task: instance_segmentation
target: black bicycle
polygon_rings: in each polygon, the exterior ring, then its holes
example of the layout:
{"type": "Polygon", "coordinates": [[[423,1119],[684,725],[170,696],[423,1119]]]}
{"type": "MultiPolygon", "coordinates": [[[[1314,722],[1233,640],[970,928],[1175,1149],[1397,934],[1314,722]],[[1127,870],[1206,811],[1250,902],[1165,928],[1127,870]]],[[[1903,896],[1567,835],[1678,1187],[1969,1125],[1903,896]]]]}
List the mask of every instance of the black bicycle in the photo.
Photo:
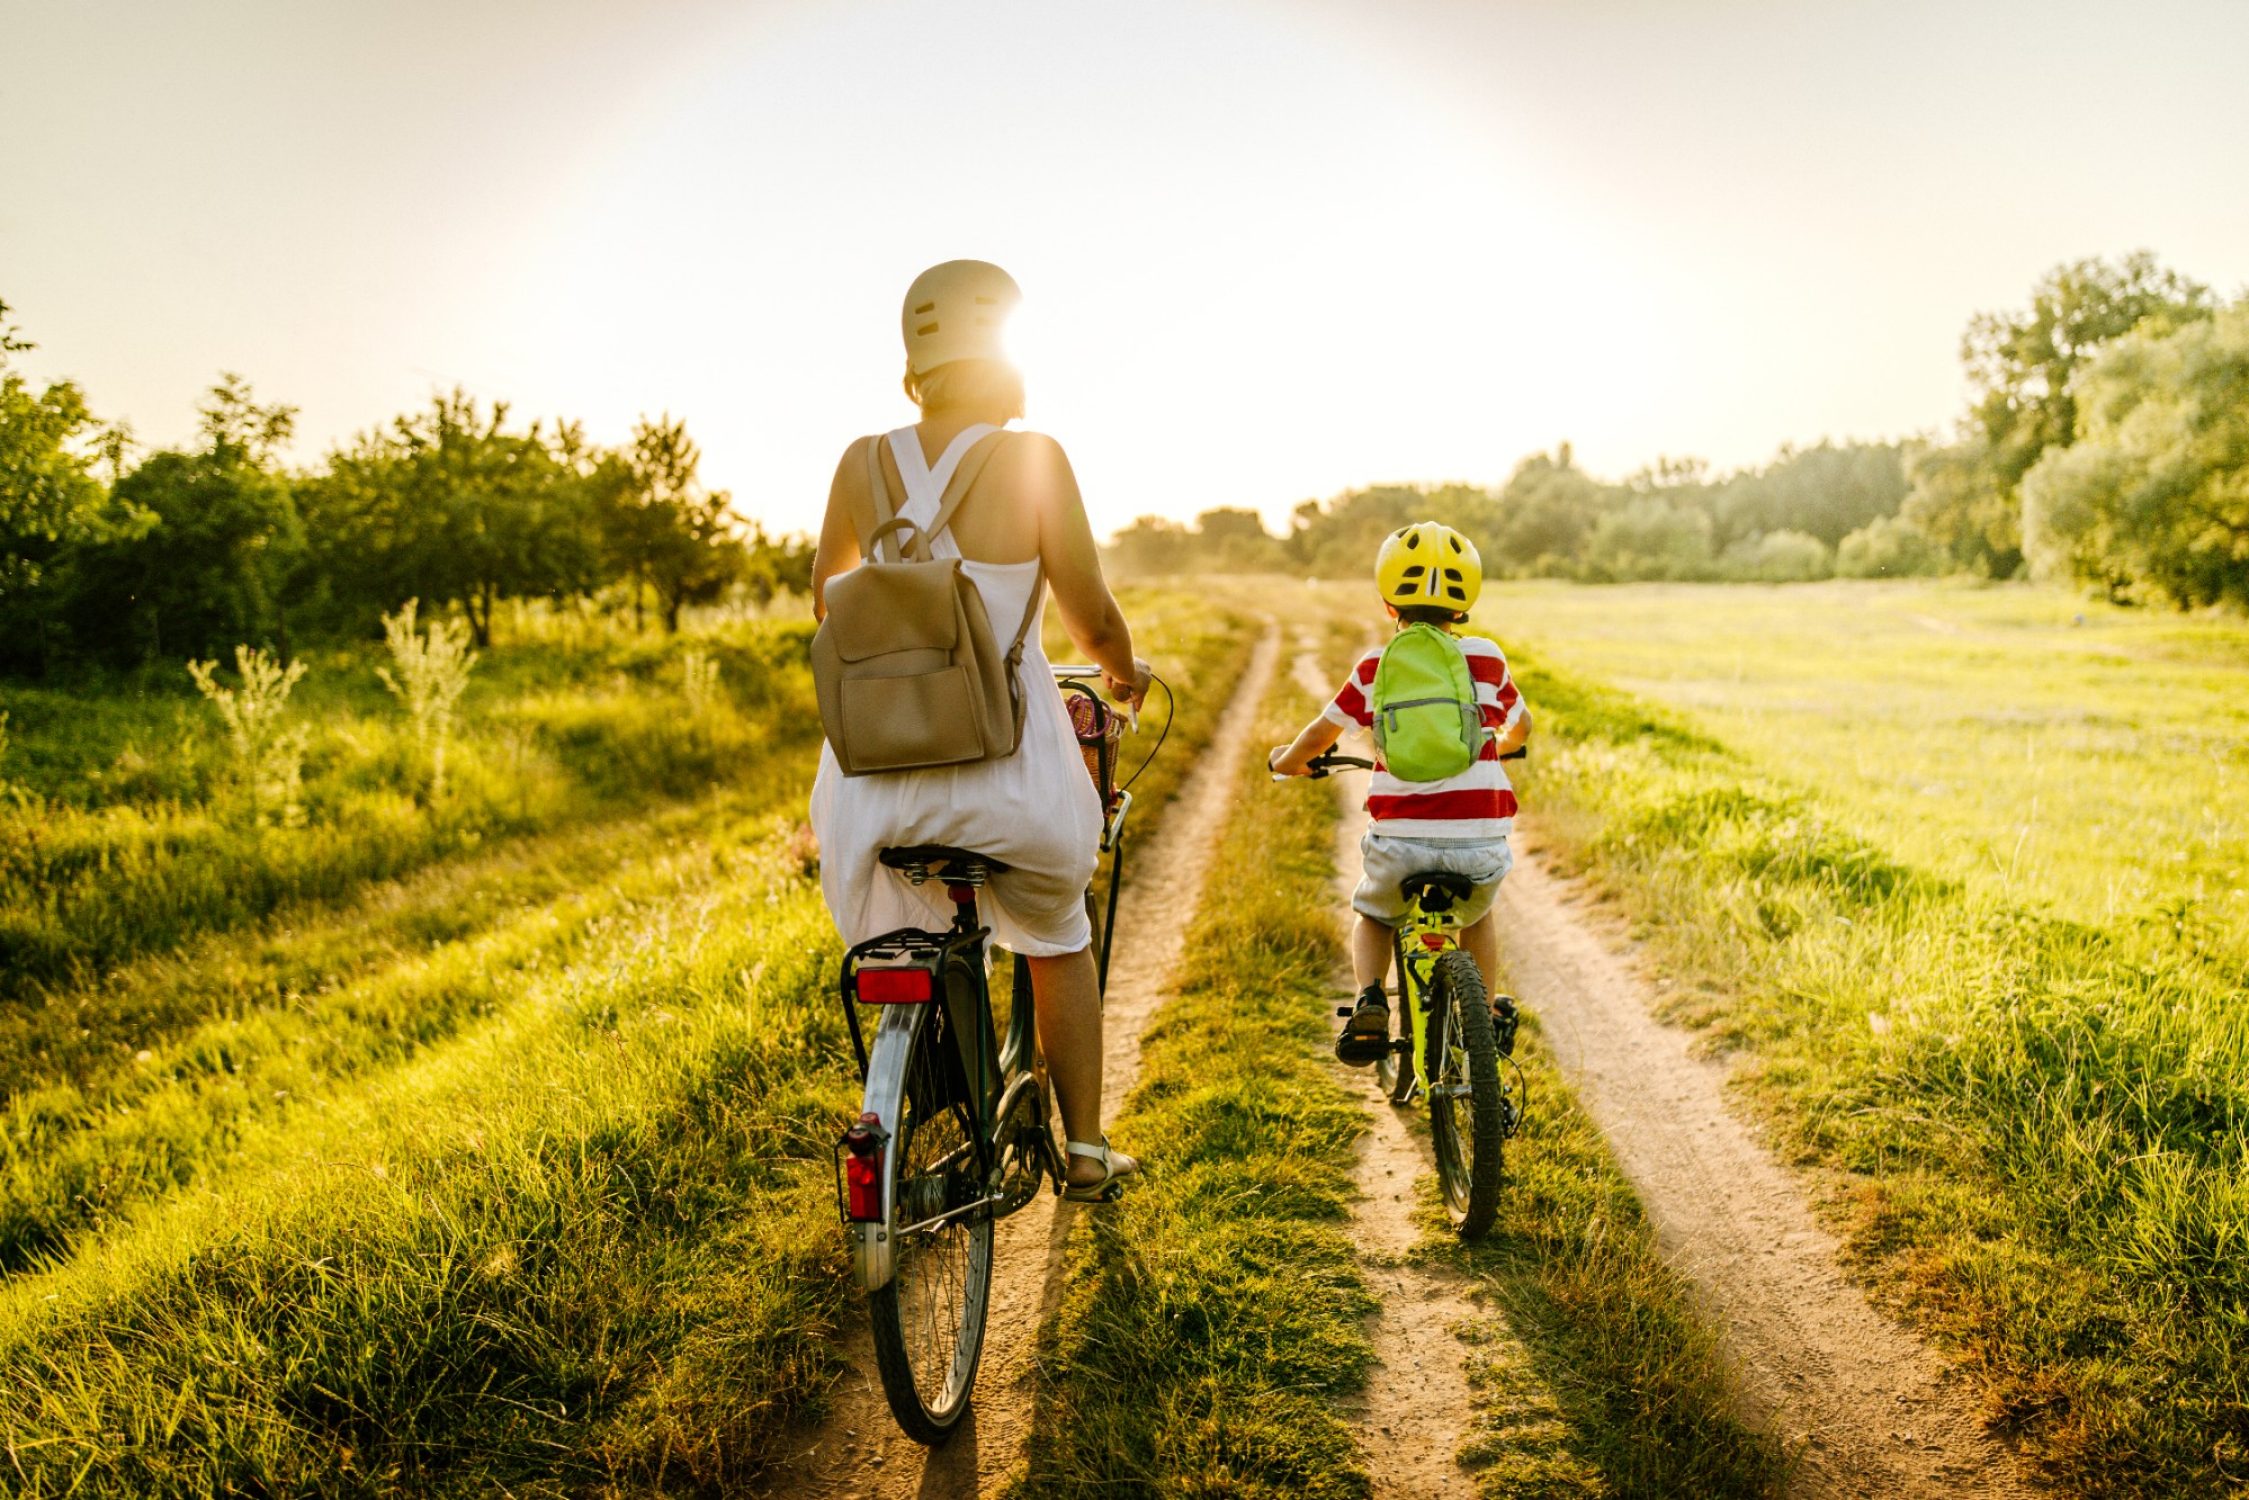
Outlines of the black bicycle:
{"type": "MultiPolygon", "coordinates": [[[[1452,1223],[1464,1239],[1481,1238],[1496,1218],[1502,1182],[1504,1142],[1520,1129],[1520,1074],[1511,1057],[1517,1017],[1512,996],[1493,997],[1472,955],[1459,946],[1458,904],[1470,895],[1470,882],[1447,872],[1409,874],[1400,884],[1407,911],[1393,933],[1399,1035],[1376,1065],[1378,1079],[1394,1105],[1408,1106],[1419,1096],[1427,1099],[1438,1178],[1452,1223]]],[[[1345,768],[1373,769],[1372,761],[1328,752],[1309,762],[1307,777],[1320,780],[1345,768]]]]}
{"type": "MultiPolygon", "coordinates": [[[[1044,1183],[1064,1191],[1066,1166],[1052,1125],[1050,1085],[1036,1035],[1027,960],[1015,955],[1006,1020],[996,1019],[986,960],[990,931],[978,918],[978,891],[1006,865],[973,849],[928,845],[884,849],[880,861],[917,885],[940,881],[953,905],[954,919],[943,932],[902,928],[857,945],[845,955],[841,983],[851,1041],[864,1084],[861,1113],[836,1146],[838,1194],[857,1284],[867,1296],[878,1367],[888,1403],[902,1430],[925,1445],[944,1443],[969,1409],[989,1308],[995,1223],[1033,1202],[1044,1183]]],[[[1104,915],[1090,887],[1085,898],[1095,931],[1100,983],[1106,985],[1131,786],[1111,786],[1121,721],[1090,687],[1093,668],[1055,668],[1106,812],[1101,847],[1109,858],[1110,893],[1104,915]]]]}

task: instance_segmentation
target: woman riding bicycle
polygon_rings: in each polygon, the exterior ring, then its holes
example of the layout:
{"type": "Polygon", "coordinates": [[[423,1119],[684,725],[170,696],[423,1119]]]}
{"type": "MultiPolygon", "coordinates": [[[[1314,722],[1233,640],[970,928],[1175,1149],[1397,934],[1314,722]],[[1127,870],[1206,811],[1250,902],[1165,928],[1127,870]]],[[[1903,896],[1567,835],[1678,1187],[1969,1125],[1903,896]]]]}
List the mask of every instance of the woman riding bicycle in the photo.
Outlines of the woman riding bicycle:
{"type": "MultiPolygon", "coordinates": [[[[1085,893],[1096,867],[1103,813],[1039,640],[1036,593],[1043,575],[1076,648],[1101,668],[1110,694],[1138,708],[1152,680],[1105,579],[1074,475],[1060,444],[1041,434],[1020,431],[997,443],[948,524],[929,540],[932,556],[960,558],[996,628],[1031,619],[1017,669],[1025,711],[1020,746],[1012,755],[967,765],[846,776],[830,748],[824,749],[810,804],[826,902],[847,945],[902,927],[943,928],[951,916],[942,886],[917,886],[877,861],[886,846],[947,845],[975,851],[1006,867],[991,876],[982,909],[996,942],[1029,960],[1038,1031],[1066,1132],[1070,1197],[1089,1200],[1138,1167],[1133,1157],[1109,1150],[1101,1129],[1102,1019],[1085,893]]],[[[1024,415],[1024,381],[1003,347],[1003,325],[1021,293],[1005,270],[978,261],[952,261],[926,270],[908,289],[902,319],[907,358],[904,388],[921,412],[919,423],[852,443],[836,469],[813,568],[814,609],[824,619],[828,581],[861,564],[880,524],[869,476],[868,445],[875,445],[889,496],[905,496],[897,514],[928,525],[961,458],[983,439],[1024,415]]]]}

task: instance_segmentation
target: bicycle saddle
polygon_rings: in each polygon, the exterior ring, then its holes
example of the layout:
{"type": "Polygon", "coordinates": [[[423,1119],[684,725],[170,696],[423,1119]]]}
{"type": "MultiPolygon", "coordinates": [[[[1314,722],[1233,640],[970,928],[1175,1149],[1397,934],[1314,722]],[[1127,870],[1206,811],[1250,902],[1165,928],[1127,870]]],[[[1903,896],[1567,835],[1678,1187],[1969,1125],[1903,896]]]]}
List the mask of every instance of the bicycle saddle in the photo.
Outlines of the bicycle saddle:
{"type": "Polygon", "coordinates": [[[972,886],[981,886],[990,874],[1006,871],[1009,867],[1001,861],[974,851],[939,845],[887,847],[878,854],[880,864],[904,872],[916,884],[933,877],[972,886]]]}
{"type": "Polygon", "coordinates": [[[1427,911],[1442,911],[1467,898],[1474,889],[1473,882],[1464,876],[1442,872],[1426,872],[1407,876],[1400,884],[1401,893],[1408,901],[1418,901],[1427,911]]]}

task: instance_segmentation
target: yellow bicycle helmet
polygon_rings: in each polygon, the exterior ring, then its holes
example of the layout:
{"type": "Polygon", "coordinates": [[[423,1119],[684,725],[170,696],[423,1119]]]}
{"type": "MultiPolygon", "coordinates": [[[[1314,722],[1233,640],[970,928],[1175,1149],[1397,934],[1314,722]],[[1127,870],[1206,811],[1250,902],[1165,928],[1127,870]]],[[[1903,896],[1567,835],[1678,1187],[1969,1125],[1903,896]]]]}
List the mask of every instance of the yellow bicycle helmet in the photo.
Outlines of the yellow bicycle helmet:
{"type": "Polygon", "coordinates": [[[911,374],[918,376],[950,361],[971,358],[1005,361],[1009,358],[1003,339],[1005,320],[1022,298],[1018,285],[1005,270],[988,262],[956,259],[932,267],[919,274],[909,288],[901,311],[902,329],[911,374]]]}
{"type": "Polygon", "coordinates": [[[1383,600],[1394,606],[1447,608],[1466,613],[1479,596],[1483,579],[1480,557],[1474,545],[1457,530],[1433,520],[1402,527],[1384,540],[1376,561],[1376,579],[1383,600]]]}

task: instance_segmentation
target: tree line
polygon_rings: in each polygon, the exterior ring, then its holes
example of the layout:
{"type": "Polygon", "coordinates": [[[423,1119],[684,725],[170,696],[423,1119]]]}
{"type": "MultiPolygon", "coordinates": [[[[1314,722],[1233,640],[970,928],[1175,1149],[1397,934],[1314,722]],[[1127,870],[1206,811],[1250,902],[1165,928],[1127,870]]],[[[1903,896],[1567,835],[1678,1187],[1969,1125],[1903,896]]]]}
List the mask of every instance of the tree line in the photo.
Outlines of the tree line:
{"type": "Polygon", "coordinates": [[[491,645],[497,604],[508,598],[593,599],[643,628],[677,629],[684,607],[740,594],[760,603],[809,581],[810,545],[737,518],[728,493],[701,481],[699,449],[679,419],[643,417],[621,446],[592,444],[577,422],[516,422],[508,405],[452,391],[334,448],[317,467],[293,470],[278,457],[294,432],[294,409],[261,403],[241,378],[225,374],[200,404],[197,438],[181,447],[140,454],[123,424],[100,422],[72,381],[35,386],[11,360],[29,348],[0,305],[0,672],[41,673],[80,662],[124,666],[218,653],[244,643],[272,648],[284,661],[306,637],[374,636],[385,614],[409,599],[457,611],[478,647],[491,645]]]}
{"type": "Polygon", "coordinates": [[[1699,459],[1664,459],[1621,481],[1600,481],[1578,467],[1568,445],[1524,459],[1502,487],[1381,485],[1297,506],[1286,536],[1271,536],[1253,510],[1218,508],[1185,525],[1146,516],[1116,535],[1112,553],[1122,571],[1141,572],[1285,570],[1329,577],[1361,573],[1382,535],[1409,520],[1433,515],[1477,537],[1490,573],[1600,581],[1639,579],[1783,581],[1960,573],[1997,578],[2028,576],[2098,587],[2119,601],[2249,606],[2249,295],[2227,304],[2142,251],[2115,261],[2088,259],[2056,267],[2034,286],[2028,307],[1973,317],[1961,345],[1972,400],[1950,441],[1828,442],[1782,450],[1769,465],[1717,476],[1699,459]]]}

